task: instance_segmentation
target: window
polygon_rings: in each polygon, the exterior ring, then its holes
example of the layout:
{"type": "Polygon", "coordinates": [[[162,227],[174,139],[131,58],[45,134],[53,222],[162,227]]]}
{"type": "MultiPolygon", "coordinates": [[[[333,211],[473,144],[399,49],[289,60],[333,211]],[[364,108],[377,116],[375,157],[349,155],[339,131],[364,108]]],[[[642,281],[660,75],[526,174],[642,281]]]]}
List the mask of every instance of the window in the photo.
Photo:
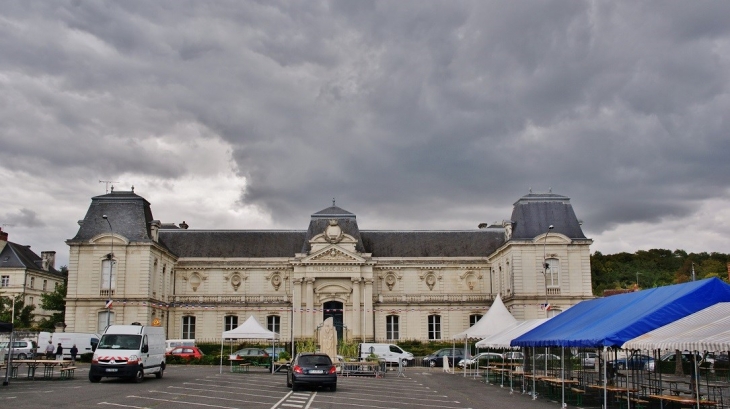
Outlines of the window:
{"type": "Polygon", "coordinates": [[[546,264],[545,277],[548,288],[552,288],[559,287],[560,283],[559,276],[560,276],[559,261],[558,259],[550,258],[551,259],[546,259],[545,264],[546,264]]]}
{"type": "Polygon", "coordinates": [[[441,339],[441,330],[440,315],[428,315],[428,340],[436,340],[441,339]]]}
{"type": "Polygon", "coordinates": [[[182,339],[195,339],[195,331],[196,317],[192,316],[183,316],[182,319],[182,339]]]}
{"type": "Polygon", "coordinates": [[[107,291],[111,290],[111,295],[113,295],[113,291],[115,288],[115,278],[113,274],[113,270],[112,270],[114,263],[112,263],[112,260],[102,260],[102,271],[101,290],[105,290],[107,291]]]}
{"type": "Polygon", "coordinates": [[[42,290],[45,291],[47,290],[47,280],[43,280],[42,290]]]}
{"type": "Polygon", "coordinates": [[[30,277],[30,285],[29,285],[32,290],[34,287],[35,277],[30,277]]]}
{"type": "Polygon", "coordinates": [[[395,340],[399,339],[399,315],[387,315],[386,318],[386,338],[390,340],[395,340]]]}
{"type": "Polygon", "coordinates": [[[102,334],[107,325],[107,321],[112,326],[115,322],[115,313],[111,311],[101,311],[98,313],[97,324],[97,332],[102,334]],[[109,316],[106,314],[110,314],[109,316]]]}
{"type": "Polygon", "coordinates": [[[474,325],[481,319],[482,315],[478,314],[473,314],[469,316],[469,323],[470,327],[474,325]]]}
{"type": "Polygon", "coordinates": [[[29,305],[34,305],[34,297],[29,297],[29,305]]]}
{"type": "Polygon", "coordinates": [[[234,329],[238,327],[238,317],[236,316],[228,315],[224,317],[224,331],[229,331],[234,329]]]}
{"type": "Polygon", "coordinates": [[[279,333],[280,333],[280,317],[275,315],[269,315],[271,316],[267,316],[267,329],[274,332],[279,333]]]}
{"type": "Polygon", "coordinates": [[[7,275],[3,275],[0,280],[0,286],[5,287],[9,287],[9,281],[10,277],[7,275]]]}

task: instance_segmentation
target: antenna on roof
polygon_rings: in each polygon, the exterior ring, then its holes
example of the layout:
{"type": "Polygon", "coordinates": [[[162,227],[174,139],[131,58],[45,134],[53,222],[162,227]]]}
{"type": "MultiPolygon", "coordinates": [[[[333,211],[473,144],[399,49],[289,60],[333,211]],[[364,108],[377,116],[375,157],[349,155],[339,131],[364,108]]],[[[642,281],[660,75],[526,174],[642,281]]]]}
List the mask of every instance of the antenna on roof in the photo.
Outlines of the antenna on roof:
{"type": "MultiPolygon", "coordinates": [[[[105,183],[105,193],[109,194],[109,190],[110,184],[117,183],[121,183],[116,181],[103,180],[99,180],[99,183],[105,183]]],[[[112,192],[113,190],[113,185],[112,187],[112,192]]]]}

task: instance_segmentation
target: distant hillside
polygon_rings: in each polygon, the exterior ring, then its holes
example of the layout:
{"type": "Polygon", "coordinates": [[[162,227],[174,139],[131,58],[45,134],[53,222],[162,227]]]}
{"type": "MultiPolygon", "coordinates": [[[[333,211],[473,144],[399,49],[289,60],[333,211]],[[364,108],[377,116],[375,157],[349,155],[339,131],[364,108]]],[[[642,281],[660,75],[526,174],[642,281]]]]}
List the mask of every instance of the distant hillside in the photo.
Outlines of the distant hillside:
{"type": "Polygon", "coordinates": [[[605,290],[630,289],[637,285],[637,276],[639,289],[649,288],[690,281],[692,277],[693,264],[696,279],[706,278],[716,276],[728,282],[730,255],[721,253],[687,253],[682,250],[675,250],[653,249],[646,251],[638,251],[632,254],[624,253],[605,255],[596,251],[591,257],[592,282],[594,295],[602,296],[605,290]]]}

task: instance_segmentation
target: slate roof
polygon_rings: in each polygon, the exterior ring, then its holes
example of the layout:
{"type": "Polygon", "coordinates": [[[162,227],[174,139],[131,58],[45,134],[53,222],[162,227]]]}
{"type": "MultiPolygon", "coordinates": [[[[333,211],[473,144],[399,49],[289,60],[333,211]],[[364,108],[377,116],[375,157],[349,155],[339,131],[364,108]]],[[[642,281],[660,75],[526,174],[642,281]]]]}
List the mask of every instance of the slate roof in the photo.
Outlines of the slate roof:
{"type": "Polygon", "coordinates": [[[160,242],[168,248],[171,252],[179,257],[236,257],[253,258],[276,257],[294,257],[295,253],[301,252],[302,244],[305,240],[305,231],[247,230],[207,230],[175,229],[165,230],[161,229],[159,233],[160,242]]]}
{"type": "Polygon", "coordinates": [[[504,228],[488,228],[487,229],[456,231],[361,231],[365,252],[372,253],[372,257],[486,257],[490,255],[505,242],[504,228]]]}
{"type": "Polygon", "coordinates": [[[530,193],[514,203],[511,219],[513,223],[512,240],[519,240],[523,239],[530,240],[546,232],[550,224],[554,226],[553,232],[560,233],[572,239],[586,239],[568,197],[551,193],[547,194],[534,194],[530,193]]]}
{"type": "MultiPolygon", "coordinates": [[[[42,257],[39,256],[30,249],[30,246],[22,245],[12,242],[8,242],[0,253],[0,268],[18,268],[45,271],[43,268],[42,257]]],[[[60,276],[64,276],[61,272],[52,267],[49,267],[48,273],[60,276]]]]}
{"type": "Polygon", "coordinates": [[[132,242],[151,242],[150,231],[150,222],[153,220],[149,202],[142,197],[137,195],[132,191],[112,191],[111,193],[94,197],[85,217],[80,222],[81,226],[74,238],[67,241],[67,243],[80,242],[85,242],[102,233],[109,233],[111,223],[111,229],[114,233],[122,235],[132,242]],[[101,217],[108,214],[109,222],[101,217]]]}
{"type": "Polygon", "coordinates": [[[309,252],[311,249],[309,242],[313,237],[324,232],[329,224],[329,220],[336,220],[343,233],[347,234],[353,237],[357,240],[356,249],[359,252],[364,252],[360,233],[355,214],[335,206],[330,207],[322,210],[311,215],[310,223],[304,240],[301,247],[300,252],[305,253],[309,252]]]}

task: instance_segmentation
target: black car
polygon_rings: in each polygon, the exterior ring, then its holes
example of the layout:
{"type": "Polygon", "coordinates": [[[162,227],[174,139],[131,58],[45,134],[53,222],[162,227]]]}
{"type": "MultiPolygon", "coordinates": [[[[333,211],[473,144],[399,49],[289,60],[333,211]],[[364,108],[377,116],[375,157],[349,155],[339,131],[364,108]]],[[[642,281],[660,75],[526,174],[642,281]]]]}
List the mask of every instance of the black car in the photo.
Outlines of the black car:
{"type": "Polygon", "coordinates": [[[300,353],[294,359],[289,366],[287,373],[287,386],[292,388],[292,391],[296,391],[302,386],[327,386],[332,392],[336,391],[337,381],[337,375],[336,368],[327,354],[317,353],[300,353]]]}
{"type": "Polygon", "coordinates": [[[427,356],[423,360],[423,366],[438,367],[442,367],[444,357],[448,357],[449,364],[452,367],[457,363],[462,360],[469,357],[465,357],[463,349],[455,348],[443,348],[427,356]]]}

